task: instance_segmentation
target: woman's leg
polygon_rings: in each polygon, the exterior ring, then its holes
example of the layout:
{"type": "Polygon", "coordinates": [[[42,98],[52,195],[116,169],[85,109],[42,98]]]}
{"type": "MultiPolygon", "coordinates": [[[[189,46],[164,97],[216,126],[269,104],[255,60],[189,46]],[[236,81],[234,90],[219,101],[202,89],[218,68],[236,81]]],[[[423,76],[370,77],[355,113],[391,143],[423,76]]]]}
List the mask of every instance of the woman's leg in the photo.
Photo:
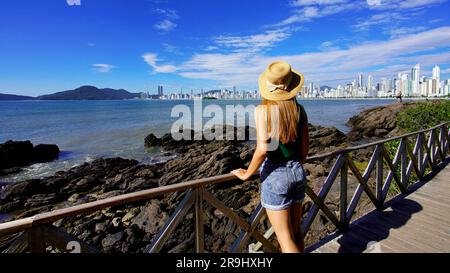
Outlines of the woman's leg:
{"type": "Polygon", "coordinates": [[[289,207],[290,213],[289,212],[290,218],[295,240],[299,248],[300,252],[304,253],[304,240],[301,228],[302,220],[302,216],[303,212],[302,207],[302,202],[297,202],[299,203],[295,203],[289,207]]]}
{"type": "Polygon", "coordinates": [[[272,210],[266,209],[267,214],[270,222],[274,230],[283,253],[299,253],[300,250],[295,241],[292,228],[290,221],[290,208],[283,210],[272,210]]]}

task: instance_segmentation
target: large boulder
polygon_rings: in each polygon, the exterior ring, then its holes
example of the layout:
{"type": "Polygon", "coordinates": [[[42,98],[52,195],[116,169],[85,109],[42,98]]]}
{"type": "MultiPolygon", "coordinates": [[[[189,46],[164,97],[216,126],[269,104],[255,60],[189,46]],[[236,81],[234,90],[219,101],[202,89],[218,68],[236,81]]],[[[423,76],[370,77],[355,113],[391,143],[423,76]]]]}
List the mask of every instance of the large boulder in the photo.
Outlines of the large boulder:
{"type": "Polygon", "coordinates": [[[58,146],[53,144],[40,144],[35,146],[29,141],[15,141],[9,140],[4,143],[0,144],[0,175],[20,171],[20,168],[16,168],[39,162],[45,162],[57,159],[60,151],[58,146]]]}
{"type": "Polygon", "coordinates": [[[416,107],[416,102],[404,102],[402,103],[393,103],[388,105],[372,107],[367,109],[352,117],[348,121],[346,125],[351,127],[351,131],[347,135],[350,141],[356,141],[365,140],[369,142],[375,139],[384,138],[398,135],[404,133],[397,126],[397,115],[401,112],[409,108],[416,107]]]}

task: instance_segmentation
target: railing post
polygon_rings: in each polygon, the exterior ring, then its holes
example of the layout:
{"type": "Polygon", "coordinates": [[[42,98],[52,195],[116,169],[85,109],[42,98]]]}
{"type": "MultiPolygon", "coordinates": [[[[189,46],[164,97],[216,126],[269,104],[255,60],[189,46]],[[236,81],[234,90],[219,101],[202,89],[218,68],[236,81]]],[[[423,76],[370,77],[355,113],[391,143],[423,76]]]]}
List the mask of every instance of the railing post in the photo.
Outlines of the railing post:
{"type": "Polygon", "coordinates": [[[340,175],[340,218],[341,226],[343,230],[346,230],[348,226],[347,211],[348,200],[347,199],[348,174],[348,153],[344,154],[344,162],[341,168],[340,175]]]}
{"type": "Polygon", "coordinates": [[[446,157],[449,151],[450,146],[449,144],[448,135],[449,137],[447,124],[443,124],[445,125],[442,125],[443,135],[443,146],[444,156],[446,157]]]}
{"type": "Polygon", "coordinates": [[[424,156],[423,158],[424,151],[423,146],[424,134],[419,132],[416,144],[417,146],[417,157],[419,173],[421,174],[421,177],[419,178],[422,178],[423,170],[426,163],[424,165],[423,160],[424,156]]]}
{"type": "Polygon", "coordinates": [[[203,212],[202,208],[203,202],[203,189],[202,187],[198,187],[195,191],[195,197],[196,195],[195,202],[195,240],[196,252],[199,253],[203,253],[204,251],[204,235],[203,216],[203,212]]]}
{"type": "Polygon", "coordinates": [[[430,133],[429,142],[429,149],[430,155],[429,155],[431,160],[432,166],[433,171],[434,169],[436,164],[435,149],[435,143],[434,139],[435,135],[435,131],[433,128],[430,133]]]}
{"type": "Polygon", "coordinates": [[[446,158],[445,141],[446,138],[445,137],[444,125],[441,125],[439,131],[440,129],[440,141],[439,141],[442,153],[444,157],[444,159],[446,158]]]}
{"type": "MultiPolygon", "coordinates": [[[[376,198],[378,202],[378,208],[382,208],[383,206],[383,195],[382,191],[383,187],[383,157],[380,152],[380,155],[377,160],[377,164],[376,171],[377,174],[376,179],[376,198]]],[[[384,144],[379,144],[380,148],[381,151],[383,147],[381,146],[384,144]]]]}
{"type": "MultiPolygon", "coordinates": [[[[406,140],[406,138],[402,138],[400,146],[401,144],[402,146],[400,147],[401,151],[401,182],[404,187],[407,188],[407,179],[406,175],[407,163],[407,149],[406,145],[409,145],[406,140]]],[[[411,159],[412,161],[412,158],[411,159]]],[[[420,169],[419,170],[420,172],[420,169]]]]}
{"type": "Polygon", "coordinates": [[[28,232],[28,237],[29,249],[31,253],[44,253],[46,252],[46,248],[44,240],[44,235],[43,228],[40,226],[36,226],[31,228],[28,232]]]}

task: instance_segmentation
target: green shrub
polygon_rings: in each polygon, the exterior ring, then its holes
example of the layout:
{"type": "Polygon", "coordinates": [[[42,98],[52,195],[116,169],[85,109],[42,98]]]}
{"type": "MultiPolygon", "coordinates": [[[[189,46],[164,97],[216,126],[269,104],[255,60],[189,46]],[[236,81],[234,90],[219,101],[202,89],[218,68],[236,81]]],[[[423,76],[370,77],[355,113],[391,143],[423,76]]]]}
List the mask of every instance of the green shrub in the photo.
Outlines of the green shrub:
{"type": "Polygon", "coordinates": [[[450,100],[436,100],[434,101],[419,102],[416,107],[410,108],[398,114],[397,119],[397,124],[399,127],[407,132],[412,132],[432,127],[438,124],[443,122],[450,121],[450,100]]]}

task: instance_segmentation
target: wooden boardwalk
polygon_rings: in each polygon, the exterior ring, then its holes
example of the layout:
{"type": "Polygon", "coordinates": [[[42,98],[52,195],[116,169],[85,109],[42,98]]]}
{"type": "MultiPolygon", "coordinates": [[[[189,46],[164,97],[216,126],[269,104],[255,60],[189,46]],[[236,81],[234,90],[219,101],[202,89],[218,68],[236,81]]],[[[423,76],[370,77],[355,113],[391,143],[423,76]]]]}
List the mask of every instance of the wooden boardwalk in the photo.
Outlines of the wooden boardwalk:
{"type": "Polygon", "coordinates": [[[332,235],[311,248],[310,252],[327,253],[346,252],[357,253],[364,252],[375,253],[379,252],[396,253],[426,252],[431,253],[450,253],[450,165],[447,161],[447,165],[428,181],[419,182],[415,190],[409,194],[402,194],[393,199],[384,211],[375,210],[350,224],[349,228],[345,233],[332,235]]]}

